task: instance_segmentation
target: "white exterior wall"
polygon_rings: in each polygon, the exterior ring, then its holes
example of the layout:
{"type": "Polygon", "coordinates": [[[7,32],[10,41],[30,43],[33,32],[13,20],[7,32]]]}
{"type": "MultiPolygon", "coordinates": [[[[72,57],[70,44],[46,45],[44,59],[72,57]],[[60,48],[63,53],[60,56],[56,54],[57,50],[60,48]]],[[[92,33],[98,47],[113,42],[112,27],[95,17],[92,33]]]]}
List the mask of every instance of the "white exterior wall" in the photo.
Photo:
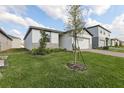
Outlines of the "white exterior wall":
{"type": "MultiPolygon", "coordinates": [[[[98,47],[103,47],[103,46],[102,42],[100,41],[104,41],[105,45],[104,46],[106,46],[106,38],[109,38],[110,40],[110,32],[109,32],[104,29],[100,27],[98,27],[98,34],[99,38],[98,43],[98,47]],[[102,30],[102,34],[101,32],[102,30]],[[104,35],[104,33],[105,33],[105,34],[104,35]]],[[[110,47],[111,42],[109,39],[108,44],[110,47]]]]}
{"type": "MultiPolygon", "coordinates": [[[[72,36],[71,33],[67,33],[63,34],[60,38],[60,48],[66,48],[66,49],[71,51],[72,50],[72,46],[73,42],[74,41],[72,36]]],[[[89,43],[90,47],[91,50],[92,46],[92,37],[88,32],[84,31],[84,33],[82,33],[78,34],[79,39],[82,39],[82,41],[85,39],[89,39],[90,41],[89,43]]],[[[77,47],[78,47],[78,46],[77,45],[77,47]]]]}
{"type": "Polygon", "coordinates": [[[120,41],[115,39],[111,41],[113,47],[114,46],[116,45],[117,42],[118,47],[120,45],[120,41]]]}
{"type": "Polygon", "coordinates": [[[57,33],[53,33],[52,31],[51,36],[51,43],[59,44],[59,34],[57,33]]]}
{"type": "Polygon", "coordinates": [[[64,35],[60,36],[60,48],[66,48],[68,50],[72,50],[72,38],[70,34],[71,33],[65,33],[67,34],[62,34],[64,35]]]}
{"type": "Polygon", "coordinates": [[[89,39],[90,43],[89,41],[90,49],[92,49],[92,37],[88,32],[84,31],[84,33],[81,33],[77,36],[79,36],[85,39],[85,38],[88,39],[89,39]]]}
{"type": "MultiPolygon", "coordinates": [[[[32,50],[34,48],[38,48],[40,44],[39,45],[39,41],[41,38],[41,34],[39,30],[37,30],[33,29],[29,34],[26,39],[25,42],[25,48],[30,49],[28,50],[32,50]]],[[[50,32],[51,34],[50,42],[48,42],[46,47],[49,48],[58,48],[59,46],[59,33],[50,32]]]]}
{"type": "Polygon", "coordinates": [[[21,48],[22,46],[22,41],[19,39],[17,39],[13,38],[12,44],[12,48],[21,48]]]}
{"type": "Polygon", "coordinates": [[[39,43],[39,41],[41,37],[41,35],[39,30],[34,30],[33,28],[32,33],[32,43],[39,43]]]}
{"type": "Polygon", "coordinates": [[[27,49],[32,50],[32,32],[30,32],[27,37],[24,41],[24,47],[27,49]]]}

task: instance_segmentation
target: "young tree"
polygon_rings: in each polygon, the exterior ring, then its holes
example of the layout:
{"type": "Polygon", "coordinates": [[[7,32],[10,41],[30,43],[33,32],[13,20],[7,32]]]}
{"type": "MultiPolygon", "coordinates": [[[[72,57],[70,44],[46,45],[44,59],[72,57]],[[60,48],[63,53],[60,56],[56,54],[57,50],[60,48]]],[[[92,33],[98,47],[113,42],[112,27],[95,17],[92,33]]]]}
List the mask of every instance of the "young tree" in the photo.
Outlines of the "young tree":
{"type": "Polygon", "coordinates": [[[73,34],[74,44],[73,43],[74,49],[73,48],[74,51],[74,61],[75,65],[77,62],[77,51],[78,49],[77,42],[78,44],[77,39],[77,34],[82,31],[83,31],[83,30],[85,23],[83,17],[83,10],[81,6],[79,5],[70,5],[72,6],[68,6],[67,10],[68,8],[67,12],[68,10],[68,17],[67,28],[68,30],[72,30],[73,34]]]}
{"type": "Polygon", "coordinates": [[[42,49],[45,49],[46,47],[47,39],[47,35],[44,31],[40,31],[41,35],[41,38],[39,42],[40,43],[40,47],[38,48],[42,49]]]}

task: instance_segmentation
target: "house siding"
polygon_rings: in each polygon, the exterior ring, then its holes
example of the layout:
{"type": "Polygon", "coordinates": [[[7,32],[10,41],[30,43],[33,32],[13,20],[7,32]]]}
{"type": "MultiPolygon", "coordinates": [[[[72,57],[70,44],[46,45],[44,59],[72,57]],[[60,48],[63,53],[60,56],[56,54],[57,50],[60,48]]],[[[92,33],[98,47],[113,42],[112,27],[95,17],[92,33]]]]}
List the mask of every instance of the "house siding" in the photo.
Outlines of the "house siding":
{"type": "Polygon", "coordinates": [[[72,50],[72,45],[73,41],[72,43],[72,37],[70,33],[68,33],[66,34],[60,35],[60,48],[66,48],[68,50],[72,50]]]}
{"type": "Polygon", "coordinates": [[[105,31],[107,30],[100,28],[102,27],[98,27],[98,31],[99,39],[98,43],[99,41],[98,46],[99,47],[103,47],[101,42],[100,41],[104,41],[105,43],[104,47],[105,45],[106,47],[106,38],[109,38],[108,45],[110,46],[111,45],[110,36],[109,37],[110,33],[111,32],[105,31]],[[102,34],[101,32],[102,30],[102,34]],[[104,35],[104,33],[105,33],[105,34],[104,35]]]}
{"type": "MultiPolygon", "coordinates": [[[[66,48],[66,49],[71,51],[73,48],[72,47],[73,41],[74,41],[71,33],[65,33],[67,34],[62,34],[60,37],[60,48],[66,48]]],[[[92,47],[92,36],[88,34],[90,33],[87,33],[85,30],[84,33],[80,33],[77,35],[79,40],[82,39],[82,40],[86,39],[90,39],[89,46],[90,44],[90,50],[92,47]]]]}
{"type": "MultiPolygon", "coordinates": [[[[41,39],[41,35],[40,30],[38,30],[32,29],[32,30],[27,37],[25,41],[25,48],[28,48],[26,49],[32,50],[34,48],[38,48],[40,46],[39,41],[41,39]]],[[[58,33],[50,32],[51,35],[50,42],[47,43],[46,48],[59,48],[59,38],[58,33]]]]}
{"type": "Polygon", "coordinates": [[[22,44],[22,41],[19,39],[13,38],[12,44],[12,48],[21,48],[22,44]]]}
{"type": "Polygon", "coordinates": [[[93,44],[92,42],[92,47],[95,48],[99,47],[98,46],[98,43],[99,37],[93,37],[92,40],[93,44]]]}
{"type": "Polygon", "coordinates": [[[2,34],[0,32],[0,51],[3,51],[11,48],[12,46],[12,41],[2,34]]]}
{"type": "Polygon", "coordinates": [[[110,36],[110,32],[109,32],[106,30],[98,26],[94,27],[88,28],[88,30],[92,35],[93,33],[93,37],[92,41],[93,43],[92,44],[93,48],[96,48],[106,46],[106,38],[109,38],[108,42],[108,46],[112,45],[111,44],[110,36]],[[102,30],[102,34],[101,32],[102,30]],[[104,35],[104,33],[105,33],[105,34],[104,35]]]}
{"type": "Polygon", "coordinates": [[[33,45],[32,42],[32,32],[30,32],[26,39],[24,41],[24,47],[30,50],[32,50],[33,45]]]}

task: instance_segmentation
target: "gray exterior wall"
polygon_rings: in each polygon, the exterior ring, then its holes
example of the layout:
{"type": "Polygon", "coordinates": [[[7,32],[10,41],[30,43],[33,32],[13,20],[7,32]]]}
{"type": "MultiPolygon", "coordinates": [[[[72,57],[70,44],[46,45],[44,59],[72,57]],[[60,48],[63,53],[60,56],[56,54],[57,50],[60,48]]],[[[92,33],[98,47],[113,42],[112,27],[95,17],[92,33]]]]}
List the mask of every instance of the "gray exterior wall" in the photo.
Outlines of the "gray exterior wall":
{"type": "Polygon", "coordinates": [[[99,38],[97,37],[93,37],[92,40],[93,44],[92,42],[92,48],[98,48],[98,42],[99,38]]]}
{"type": "Polygon", "coordinates": [[[92,28],[88,28],[88,30],[93,36],[94,37],[98,37],[99,33],[98,32],[98,27],[94,27],[92,28]]]}

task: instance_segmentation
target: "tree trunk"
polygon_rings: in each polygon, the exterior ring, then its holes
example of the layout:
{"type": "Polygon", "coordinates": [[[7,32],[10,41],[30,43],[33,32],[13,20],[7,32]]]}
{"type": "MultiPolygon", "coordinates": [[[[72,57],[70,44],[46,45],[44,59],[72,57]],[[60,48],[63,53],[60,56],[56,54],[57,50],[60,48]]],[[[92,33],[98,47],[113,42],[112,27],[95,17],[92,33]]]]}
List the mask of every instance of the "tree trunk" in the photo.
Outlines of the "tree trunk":
{"type": "Polygon", "coordinates": [[[74,54],[75,52],[74,58],[74,62],[76,65],[77,61],[76,63],[77,59],[77,52],[76,39],[77,36],[76,35],[76,32],[74,38],[75,43],[75,47],[74,54]]]}

